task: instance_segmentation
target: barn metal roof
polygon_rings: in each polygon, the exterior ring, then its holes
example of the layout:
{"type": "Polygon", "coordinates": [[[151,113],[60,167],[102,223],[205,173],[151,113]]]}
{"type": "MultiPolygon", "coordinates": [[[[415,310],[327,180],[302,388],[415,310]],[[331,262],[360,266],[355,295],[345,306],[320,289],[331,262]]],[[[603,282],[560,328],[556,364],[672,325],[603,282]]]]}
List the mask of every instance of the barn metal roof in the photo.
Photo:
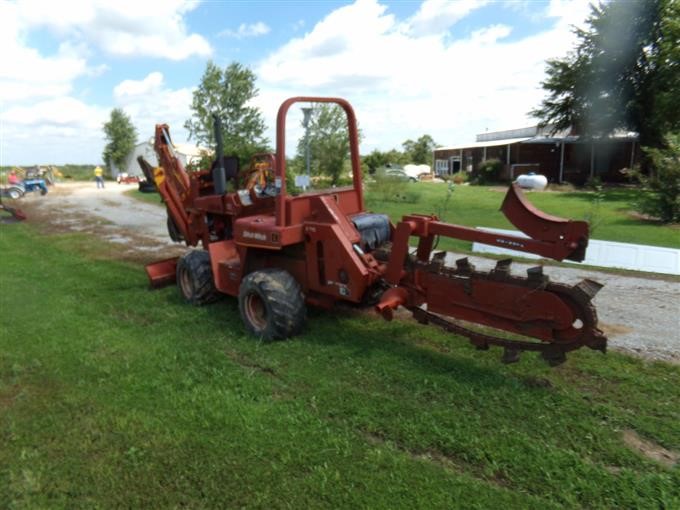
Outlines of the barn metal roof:
{"type": "Polygon", "coordinates": [[[523,137],[521,138],[510,138],[502,140],[487,141],[481,142],[472,142],[464,144],[459,144],[454,146],[444,147],[439,147],[434,150],[436,151],[451,150],[455,150],[475,148],[491,147],[498,146],[503,146],[516,143],[523,142],[534,137],[523,137]]]}

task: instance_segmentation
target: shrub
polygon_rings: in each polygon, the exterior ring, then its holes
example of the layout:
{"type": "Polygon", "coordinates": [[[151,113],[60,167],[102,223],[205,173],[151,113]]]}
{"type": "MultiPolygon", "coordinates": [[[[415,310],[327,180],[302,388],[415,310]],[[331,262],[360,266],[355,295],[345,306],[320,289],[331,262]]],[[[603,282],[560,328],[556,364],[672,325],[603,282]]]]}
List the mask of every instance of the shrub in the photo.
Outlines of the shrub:
{"type": "Polygon", "coordinates": [[[498,159],[489,159],[482,162],[477,166],[476,172],[473,172],[472,181],[476,184],[486,184],[499,182],[502,168],[502,162],[498,159]]]}
{"type": "Polygon", "coordinates": [[[642,213],[658,219],[665,223],[680,222],[680,132],[669,134],[666,138],[667,147],[662,149],[642,148],[653,163],[654,172],[652,176],[643,176],[638,171],[636,175],[645,188],[640,200],[635,204],[637,210],[642,213]]]}
{"type": "Polygon", "coordinates": [[[469,177],[467,172],[463,171],[459,171],[452,175],[451,178],[454,183],[454,184],[459,185],[464,183],[467,182],[469,177]]]}
{"type": "Polygon", "coordinates": [[[585,187],[591,190],[596,192],[600,192],[602,189],[602,181],[600,177],[598,176],[591,176],[593,177],[589,177],[585,183],[585,187]]]}
{"type": "Polygon", "coordinates": [[[443,221],[447,221],[447,216],[449,208],[450,201],[455,188],[454,182],[448,181],[446,188],[446,193],[443,199],[435,204],[435,213],[438,218],[443,221]]]}
{"type": "Polygon", "coordinates": [[[417,189],[414,189],[414,184],[398,177],[387,175],[384,172],[378,171],[374,174],[374,181],[369,184],[369,188],[375,200],[386,202],[396,202],[415,203],[419,201],[421,194],[417,189]]]}

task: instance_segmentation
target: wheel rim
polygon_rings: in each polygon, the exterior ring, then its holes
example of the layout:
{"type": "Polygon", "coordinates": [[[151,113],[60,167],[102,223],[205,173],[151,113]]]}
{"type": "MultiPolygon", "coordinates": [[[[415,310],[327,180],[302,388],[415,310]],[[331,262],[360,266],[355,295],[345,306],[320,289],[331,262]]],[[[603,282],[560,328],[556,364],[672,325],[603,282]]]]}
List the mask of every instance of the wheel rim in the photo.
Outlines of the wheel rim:
{"type": "Polygon", "coordinates": [[[266,324],[266,309],[260,296],[254,293],[251,293],[246,297],[244,305],[245,313],[250,323],[259,331],[265,330],[266,324]]]}

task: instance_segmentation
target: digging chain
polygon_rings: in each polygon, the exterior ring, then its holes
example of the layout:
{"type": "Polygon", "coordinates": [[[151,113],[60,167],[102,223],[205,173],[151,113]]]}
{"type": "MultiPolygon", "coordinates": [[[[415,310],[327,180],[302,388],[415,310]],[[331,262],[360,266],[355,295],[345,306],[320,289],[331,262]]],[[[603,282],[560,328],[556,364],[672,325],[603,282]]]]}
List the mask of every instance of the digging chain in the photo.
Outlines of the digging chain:
{"type": "Polygon", "coordinates": [[[555,330],[554,342],[546,342],[514,340],[495,336],[468,328],[448,319],[418,307],[409,307],[415,319],[424,324],[431,323],[449,331],[468,338],[479,350],[487,350],[491,344],[505,348],[502,362],[509,363],[518,361],[521,351],[538,351],[552,367],[565,362],[567,352],[586,346],[592,349],[606,352],[607,339],[601,330],[597,328],[598,318],[592,299],[602,286],[598,282],[586,279],[573,286],[550,281],[548,276],[544,275],[540,266],[529,269],[527,278],[510,275],[511,259],[500,260],[494,269],[489,272],[476,271],[466,258],[456,261],[456,268],[443,266],[443,258],[436,257],[422,269],[445,276],[470,278],[470,285],[476,280],[496,281],[500,283],[553,293],[557,295],[571,310],[576,320],[580,323],[565,330],[555,330]]]}

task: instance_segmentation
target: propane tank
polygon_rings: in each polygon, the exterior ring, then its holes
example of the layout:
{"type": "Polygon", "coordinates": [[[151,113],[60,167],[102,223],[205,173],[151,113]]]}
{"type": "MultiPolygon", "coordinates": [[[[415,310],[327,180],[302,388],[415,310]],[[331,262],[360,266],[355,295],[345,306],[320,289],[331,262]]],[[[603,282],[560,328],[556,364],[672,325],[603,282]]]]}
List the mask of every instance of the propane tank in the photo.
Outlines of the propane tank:
{"type": "Polygon", "coordinates": [[[527,174],[523,174],[517,177],[516,181],[519,186],[524,189],[543,190],[547,187],[548,182],[546,177],[543,175],[536,174],[532,172],[527,174]]]}

